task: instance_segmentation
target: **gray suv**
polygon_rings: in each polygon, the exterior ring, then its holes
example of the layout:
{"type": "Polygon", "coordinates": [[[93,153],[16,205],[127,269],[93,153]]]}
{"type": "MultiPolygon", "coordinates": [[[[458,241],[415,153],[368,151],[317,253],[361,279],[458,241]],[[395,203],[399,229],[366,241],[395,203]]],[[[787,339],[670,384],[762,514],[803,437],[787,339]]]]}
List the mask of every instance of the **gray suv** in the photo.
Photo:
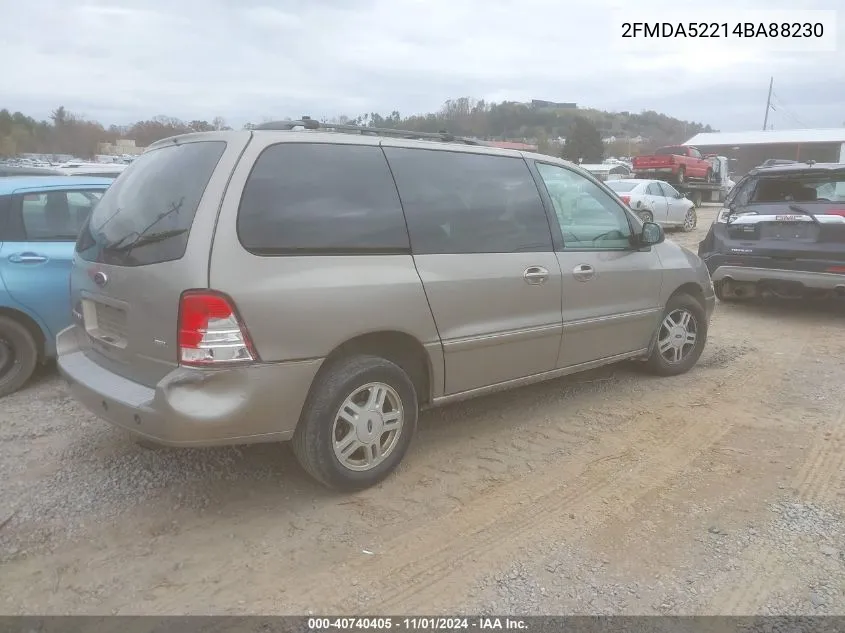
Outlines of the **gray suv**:
{"type": "Polygon", "coordinates": [[[500,149],[446,135],[322,125],[306,120],[261,126],[256,130],[188,134],[156,142],[115,180],[83,228],[76,247],[71,282],[74,324],[58,335],[59,366],[77,399],[99,416],[145,440],[167,445],[201,446],[290,440],[302,466],[323,485],[346,490],[366,488],[386,477],[402,460],[414,433],[420,409],[631,359],[665,377],[689,371],[702,353],[715,300],[709,273],[697,255],[666,240],[658,224],[640,222],[609,188],[578,167],[550,156],[500,149]]]}

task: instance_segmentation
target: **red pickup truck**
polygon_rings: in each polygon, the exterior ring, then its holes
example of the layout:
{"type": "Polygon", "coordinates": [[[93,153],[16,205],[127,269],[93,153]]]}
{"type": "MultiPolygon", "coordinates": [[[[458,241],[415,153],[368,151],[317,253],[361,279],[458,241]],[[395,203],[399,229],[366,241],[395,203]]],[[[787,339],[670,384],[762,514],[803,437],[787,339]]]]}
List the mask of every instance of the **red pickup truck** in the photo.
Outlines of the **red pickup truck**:
{"type": "Polygon", "coordinates": [[[713,179],[713,168],[711,162],[703,157],[701,153],[697,148],[690,146],[668,146],[657,149],[652,155],[638,156],[634,157],[632,164],[635,177],[653,178],[665,180],[670,179],[681,185],[688,180],[700,180],[710,183],[713,179]]]}

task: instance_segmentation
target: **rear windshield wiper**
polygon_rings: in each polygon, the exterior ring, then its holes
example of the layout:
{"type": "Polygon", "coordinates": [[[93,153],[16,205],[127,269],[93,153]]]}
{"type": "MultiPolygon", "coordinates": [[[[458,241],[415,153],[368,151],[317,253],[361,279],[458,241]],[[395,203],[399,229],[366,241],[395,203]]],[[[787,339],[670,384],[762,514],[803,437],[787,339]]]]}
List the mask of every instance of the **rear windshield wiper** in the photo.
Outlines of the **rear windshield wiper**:
{"type": "Polygon", "coordinates": [[[149,244],[160,242],[173,237],[186,233],[187,229],[180,229],[168,230],[139,235],[133,240],[124,245],[119,245],[108,248],[109,250],[119,252],[128,252],[135,248],[149,244]]]}
{"type": "Polygon", "coordinates": [[[819,225],[821,224],[817,217],[810,211],[803,207],[794,204],[790,204],[789,209],[795,212],[803,214],[808,216],[812,219],[815,224],[819,225]]]}

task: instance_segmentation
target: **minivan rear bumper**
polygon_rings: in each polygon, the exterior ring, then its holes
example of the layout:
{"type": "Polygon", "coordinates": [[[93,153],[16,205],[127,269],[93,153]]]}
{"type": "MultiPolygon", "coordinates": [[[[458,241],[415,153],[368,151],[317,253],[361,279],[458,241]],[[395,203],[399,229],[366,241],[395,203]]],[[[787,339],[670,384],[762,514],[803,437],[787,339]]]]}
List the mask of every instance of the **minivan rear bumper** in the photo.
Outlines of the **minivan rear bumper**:
{"type": "Polygon", "coordinates": [[[296,427],[305,399],[322,360],[259,364],[222,369],[206,370],[178,367],[161,379],[155,387],[147,387],[107,370],[86,355],[84,349],[84,333],[76,325],[59,332],[57,339],[58,367],[75,398],[97,416],[136,435],[160,444],[175,446],[208,446],[290,440],[296,427]]]}

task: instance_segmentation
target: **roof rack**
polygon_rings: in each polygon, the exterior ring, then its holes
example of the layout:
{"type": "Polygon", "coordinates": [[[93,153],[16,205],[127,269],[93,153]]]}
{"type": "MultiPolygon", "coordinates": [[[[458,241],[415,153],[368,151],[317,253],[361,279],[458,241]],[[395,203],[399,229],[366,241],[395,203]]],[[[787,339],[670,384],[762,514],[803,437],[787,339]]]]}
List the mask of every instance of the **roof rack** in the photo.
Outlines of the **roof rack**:
{"type": "Polygon", "coordinates": [[[323,123],[304,115],[301,120],[283,121],[274,121],[255,125],[254,130],[292,130],[298,127],[303,127],[307,130],[320,130],[353,133],[364,135],[387,136],[419,140],[432,140],[446,142],[462,143],[467,145],[488,146],[485,142],[464,137],[452,135],[446,131],[431,133],[403,130],[352,125],[347,124],[323,123]]]}

